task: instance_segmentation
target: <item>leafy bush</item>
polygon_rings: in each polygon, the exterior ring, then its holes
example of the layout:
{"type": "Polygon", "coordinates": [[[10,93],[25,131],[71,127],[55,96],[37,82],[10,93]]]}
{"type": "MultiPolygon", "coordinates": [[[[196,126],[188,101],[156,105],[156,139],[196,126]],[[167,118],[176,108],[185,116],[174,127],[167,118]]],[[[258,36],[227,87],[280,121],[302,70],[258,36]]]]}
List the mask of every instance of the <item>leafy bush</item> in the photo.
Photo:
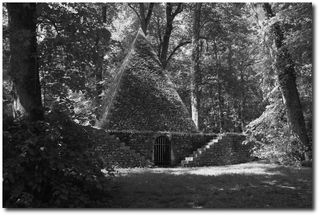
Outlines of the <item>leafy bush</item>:
{"type": "Polygon", "coordinates": [[[96,120],[96,114],[99,107],[99,105],[94,103],[95,102],[91,98],[87,98],[85,94],[81,91],[74,91],[68,90],[68,91],[65,97],[50,98],[52,99],[49,103],[47,100],[47,104],[49,108],[49,109],[64,113],[69,116],[72,120],[78,124],[85,125],[94,125],[96,120]]]}
{"type": "MultiPolygon", "coordinates": [[[[45,121],[41,121],[30,123],[21,121],[8,123],[4,124],[3,135],[3,193],[4,207],[10,208],[17,207],[108,207],[109,193],[112,188],[109,181],[101,171],[105,167],[98,153],[94,151],[94,145],[90,141],[88,132],[81,126],[74,123],[62,114],[50,113],[45,121]]],[[[112,170],[108,169],[110,173],[112,176],[112,170]]]]}
{"type": "Polygon", "coordinates": [[[305,150],[299,142],[298,138],[293,135],[289,127],[286,117],[285,109],[284,104],[280,101],[282,100],[278,100],[266,107],[266,111],[258,118],[250,123],[247,127],[247,132],[250,136],[246,143],[254,144],[253,152],[253,156],[263,159],[266,159],[272,162],[278,163],[286,165],[300,165],[304,158],[303,153],[304,155],[305,150]]]}

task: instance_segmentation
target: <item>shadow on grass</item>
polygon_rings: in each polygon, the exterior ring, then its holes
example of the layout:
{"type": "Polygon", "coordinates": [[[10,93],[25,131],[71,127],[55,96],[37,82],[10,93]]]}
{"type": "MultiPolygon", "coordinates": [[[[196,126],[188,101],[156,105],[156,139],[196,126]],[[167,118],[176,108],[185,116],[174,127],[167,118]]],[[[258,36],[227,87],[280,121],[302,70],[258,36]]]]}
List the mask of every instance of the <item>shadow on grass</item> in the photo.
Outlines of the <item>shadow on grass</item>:
{"type": "MultiPolygon", "coordinates": [[[[275,208],[279,209],[296,208],[305,208],[312,209],[313,205],[312,184],[312,169],[308,168],[302,169],[289,168],[278,166],[266,168],[266,174],[245,173],[241,174],[226,173],[222,173],[218,175],[195,174],[183,173],[175,174],[171,169],[165,170],[160,173],[154,173],[151,169],[144,172],[117,177],[114,181],[119,187],[112,201],[112,208],[216,208],[220,209],[241,208],[249,209],[252,208],[275,208]]],[[[204,170],[219,169],[219,167],[211,167],[204,170]]],[[[193,170],[198,170],[194,167],[193,170]]]]}

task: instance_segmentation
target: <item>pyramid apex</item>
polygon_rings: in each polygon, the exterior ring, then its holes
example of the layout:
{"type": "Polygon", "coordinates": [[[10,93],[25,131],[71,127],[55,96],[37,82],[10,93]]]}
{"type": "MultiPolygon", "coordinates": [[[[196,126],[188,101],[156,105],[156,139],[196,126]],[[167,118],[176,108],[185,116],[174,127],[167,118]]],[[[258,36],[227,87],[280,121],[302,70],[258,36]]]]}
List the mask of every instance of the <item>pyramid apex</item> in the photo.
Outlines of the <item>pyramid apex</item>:
{"type": "Polygon", "coordinates": [[[146,36],[141,27],[140,27],[138,31],[137,35],[142,35],[143,37],[147,37],[146,36]]]}
{"type": "Polygon", "coordinates": [[[160,61],[152,47],[151,43],[147,39],[141,28],[140,28],[135,39],[132,44],[131,50],[120,67],[117,75],[113,84],[106,95],[104,109],[102,116],[97,125],[102,128],[113,130],[129,130],[152,131],[163,131],[186,132],[196,131],[195,125],[191,118],[187,108],[183,102],[170,79],[163,71],[160,61]]]}

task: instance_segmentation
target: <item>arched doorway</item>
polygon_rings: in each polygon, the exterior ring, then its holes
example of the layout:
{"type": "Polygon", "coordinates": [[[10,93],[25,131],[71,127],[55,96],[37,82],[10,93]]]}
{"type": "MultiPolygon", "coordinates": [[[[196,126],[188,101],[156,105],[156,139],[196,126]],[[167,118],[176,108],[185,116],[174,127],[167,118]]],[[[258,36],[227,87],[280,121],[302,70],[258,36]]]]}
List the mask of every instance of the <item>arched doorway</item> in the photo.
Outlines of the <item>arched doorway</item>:
{"type": "Polygon", "coordinates": [[[160,136],[156,138],[154,145],[154,164],[158,166],[169,166],[171,161],[170,154],[171,156],[170,147],[170,141],[168,137],[166,136],[160,136]]]}

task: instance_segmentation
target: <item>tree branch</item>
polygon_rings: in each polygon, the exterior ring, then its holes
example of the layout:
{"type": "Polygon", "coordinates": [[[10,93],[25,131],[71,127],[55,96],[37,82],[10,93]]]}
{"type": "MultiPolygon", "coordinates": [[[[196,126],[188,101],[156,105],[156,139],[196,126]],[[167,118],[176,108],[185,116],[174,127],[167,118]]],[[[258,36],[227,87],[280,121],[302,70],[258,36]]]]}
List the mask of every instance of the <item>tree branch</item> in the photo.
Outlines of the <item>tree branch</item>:
{"type": "Polygon", "coordinates": [[[187,44],[189,44],[192,42],[190,41],[185,41],[180,43],[173,49],[173,50],[170,54],[168,58],[167,57],[167,62],[171,61],[170,60],[176,52],[178,49],[187,44]]]}
{"type": "Polygon", "coordinates": [[[145,17],[147,23],[148,22],[149,22],[151,17],[154,5],[154,3],[150,3],[148,8],[148,12],[146,18],[145,17]]]}
{"type": "Polygon", "coordinates": [[[182,12],[183,9],[182,4],[183,3],[178,3],[177,7],[173,14],[171,15],[174,17],[178,14],[182,12]]]}
{"type": "Polygon", "coordinates": [[[140,16],[143,21],[145,21],[145,10],[144,3],[139,3],[140,16]]]}
{"type": "Polygon", "coordinates": [[[132,5],[131,3],[128,3],[128,6],[135,12],[138,17],[141,23],[141,18],[139,13],[137,11],[132,5]]]}
{"type": "Polygon", "coordinates": [[[147,30],[151,17],[154,4],[155,3],[149,3],[148,8],[147,16],[145,13],[146,10],[145,5],[144,3],[139,3],[139,7],[140,21],[141,27],[143,31],[145,34],[146,36],[147,34],[147,30]]]}
{"type": "Polygon", "coordinates": [[[163,44],[161,32],[161,28],[160,21],[159,17],[157,17],[157,23],[156,21],[157,25],[157,33],[159,42],[158,47],[158,56],[160,59],[161,54],[162,44],[163,44]]]}

